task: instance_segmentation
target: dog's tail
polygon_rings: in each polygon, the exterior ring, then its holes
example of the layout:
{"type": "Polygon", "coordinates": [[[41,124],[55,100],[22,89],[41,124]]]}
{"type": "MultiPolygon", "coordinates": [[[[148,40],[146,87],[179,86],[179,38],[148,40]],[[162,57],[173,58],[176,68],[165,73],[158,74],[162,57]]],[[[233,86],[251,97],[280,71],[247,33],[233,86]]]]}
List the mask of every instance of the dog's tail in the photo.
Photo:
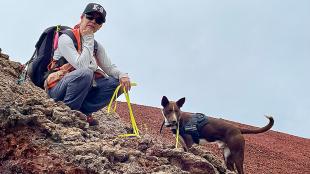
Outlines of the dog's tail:
{"type": "Polygon", "coordinates": [[[272,128],[273,124],[274,124],[274,120],[272,116],[264,116],[269,119],[269,123],[265,126],[261,128],[257,129],[246,129],[240,128],[241,133],[244,134],[256,134],[265,132],[272,128]]]}

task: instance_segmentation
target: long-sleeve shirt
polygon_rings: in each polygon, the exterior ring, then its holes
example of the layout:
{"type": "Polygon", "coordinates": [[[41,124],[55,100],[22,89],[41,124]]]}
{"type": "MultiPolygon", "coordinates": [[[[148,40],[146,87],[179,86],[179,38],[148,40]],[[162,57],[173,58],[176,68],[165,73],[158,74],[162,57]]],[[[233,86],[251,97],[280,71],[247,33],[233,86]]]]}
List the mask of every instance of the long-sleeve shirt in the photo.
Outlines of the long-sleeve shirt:
{"type": "Polygon", "coordinates": [[[112,63],[106,53],[104,48],[101,44],[97,42],[98,44],[98,48],[97,53],[95,58],[93,54],[94,52],[94,35],[85,35],[81,37],[81,53],[79,53],[74,46],[73,40],[66,34],[62,34],[59,38],[58,43],[58,48],[55,50],[53,58],[55,60],[59,60],[63,56],[75,69],[88,68],[94,71],[101,72],[108,75],[118,79],[122,77],[128,77],[128,73],[124,73],[117,69],[116,65],[112,63]]]}

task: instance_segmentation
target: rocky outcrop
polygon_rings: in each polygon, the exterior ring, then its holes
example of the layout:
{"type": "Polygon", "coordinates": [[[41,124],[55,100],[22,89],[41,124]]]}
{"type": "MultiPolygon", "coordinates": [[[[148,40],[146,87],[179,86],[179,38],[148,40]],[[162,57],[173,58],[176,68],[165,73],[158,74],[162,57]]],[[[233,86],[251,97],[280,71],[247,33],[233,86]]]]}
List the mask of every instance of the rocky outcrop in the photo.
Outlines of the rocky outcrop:
{"type": "Polygon", "coordinates": [[[131,130],[129,126],[121,121],[116,113],[108,114],[104,108],[93,115],[99,120],[100,125],[96,127],[91,127],[85,122],[85,118],[83,114],[77,111],[73,111],[61,102],[55,102],[47,97],[46,93],[42,89],[35,87],[32,83],[27,80],[23,83],[19,85],[17,82],[20,72],[20,63],[11,61],[5,57],[0,57],[0,143],[0,173],[159,173],[230,173],[224,166],[221,160],[217,159],[209,152],[202,151],[199,147],[193,147],[190,153],[186,153],[179,149],[175,149],[166,146],[160,141],[152,137],[145,132],[141,132],[141,138],[119,138],[118,135],[126,133],[131,130]]]}

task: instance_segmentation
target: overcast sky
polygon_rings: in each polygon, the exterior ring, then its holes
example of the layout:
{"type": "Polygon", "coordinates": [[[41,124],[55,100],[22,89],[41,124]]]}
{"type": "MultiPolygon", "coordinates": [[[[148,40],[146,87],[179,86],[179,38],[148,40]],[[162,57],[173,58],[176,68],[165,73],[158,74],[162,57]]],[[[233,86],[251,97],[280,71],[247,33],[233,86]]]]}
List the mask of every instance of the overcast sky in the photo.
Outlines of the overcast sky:
{"type": "MultiPolygon", "coordinates": [[[[274,116],[275,120],[274,130],[310,139],[310,76],[310,0],[304,0],[220,0],[132,0],[128,1],[114,0],[96,1],[102,4],[107,12],[107,21],[103,28],[95,34],[96,40],[102,43],[112,61],[124,72],[128,72],[132,80],[139,84],[131,90],[131,101],[138,104],[159,107],[162,96],[166,95],[169,99],[176,100],[182,97],[187,97],[183,110],[191,112],[201,112],[209,115],[256,126],[262,126],[266,124],[265,114],[274,116]]],[[[0,30],[0,47],[5,53],[9,54],[12,60],[25,63],[33,53],[35,44],[43,30],[50,26],[58,24],[72,26],[79,22],[80,15],[89,1],[64,0],[44,1],[34,0],[30,1],[12,0],[2,0],[0,4],[1,25],[0,30]]]]}

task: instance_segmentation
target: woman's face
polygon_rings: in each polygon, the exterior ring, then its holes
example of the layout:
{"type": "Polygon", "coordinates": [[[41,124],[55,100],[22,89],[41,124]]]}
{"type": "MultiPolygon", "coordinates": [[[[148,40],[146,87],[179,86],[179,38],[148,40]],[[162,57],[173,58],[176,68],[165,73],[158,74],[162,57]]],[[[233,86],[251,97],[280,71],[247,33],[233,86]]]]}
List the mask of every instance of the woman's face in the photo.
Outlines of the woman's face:
{"type": "Polygon", "coordinates": [[[83,14],[81,17],[80,29],[85,30],[85,29],[89,29],[93,31],[93,33],[94,33],[99,30],[102,26],[103,25],[103,21],[100,16],[99,14],[95,13],[91,13],[89,14],[83,14]]]}

